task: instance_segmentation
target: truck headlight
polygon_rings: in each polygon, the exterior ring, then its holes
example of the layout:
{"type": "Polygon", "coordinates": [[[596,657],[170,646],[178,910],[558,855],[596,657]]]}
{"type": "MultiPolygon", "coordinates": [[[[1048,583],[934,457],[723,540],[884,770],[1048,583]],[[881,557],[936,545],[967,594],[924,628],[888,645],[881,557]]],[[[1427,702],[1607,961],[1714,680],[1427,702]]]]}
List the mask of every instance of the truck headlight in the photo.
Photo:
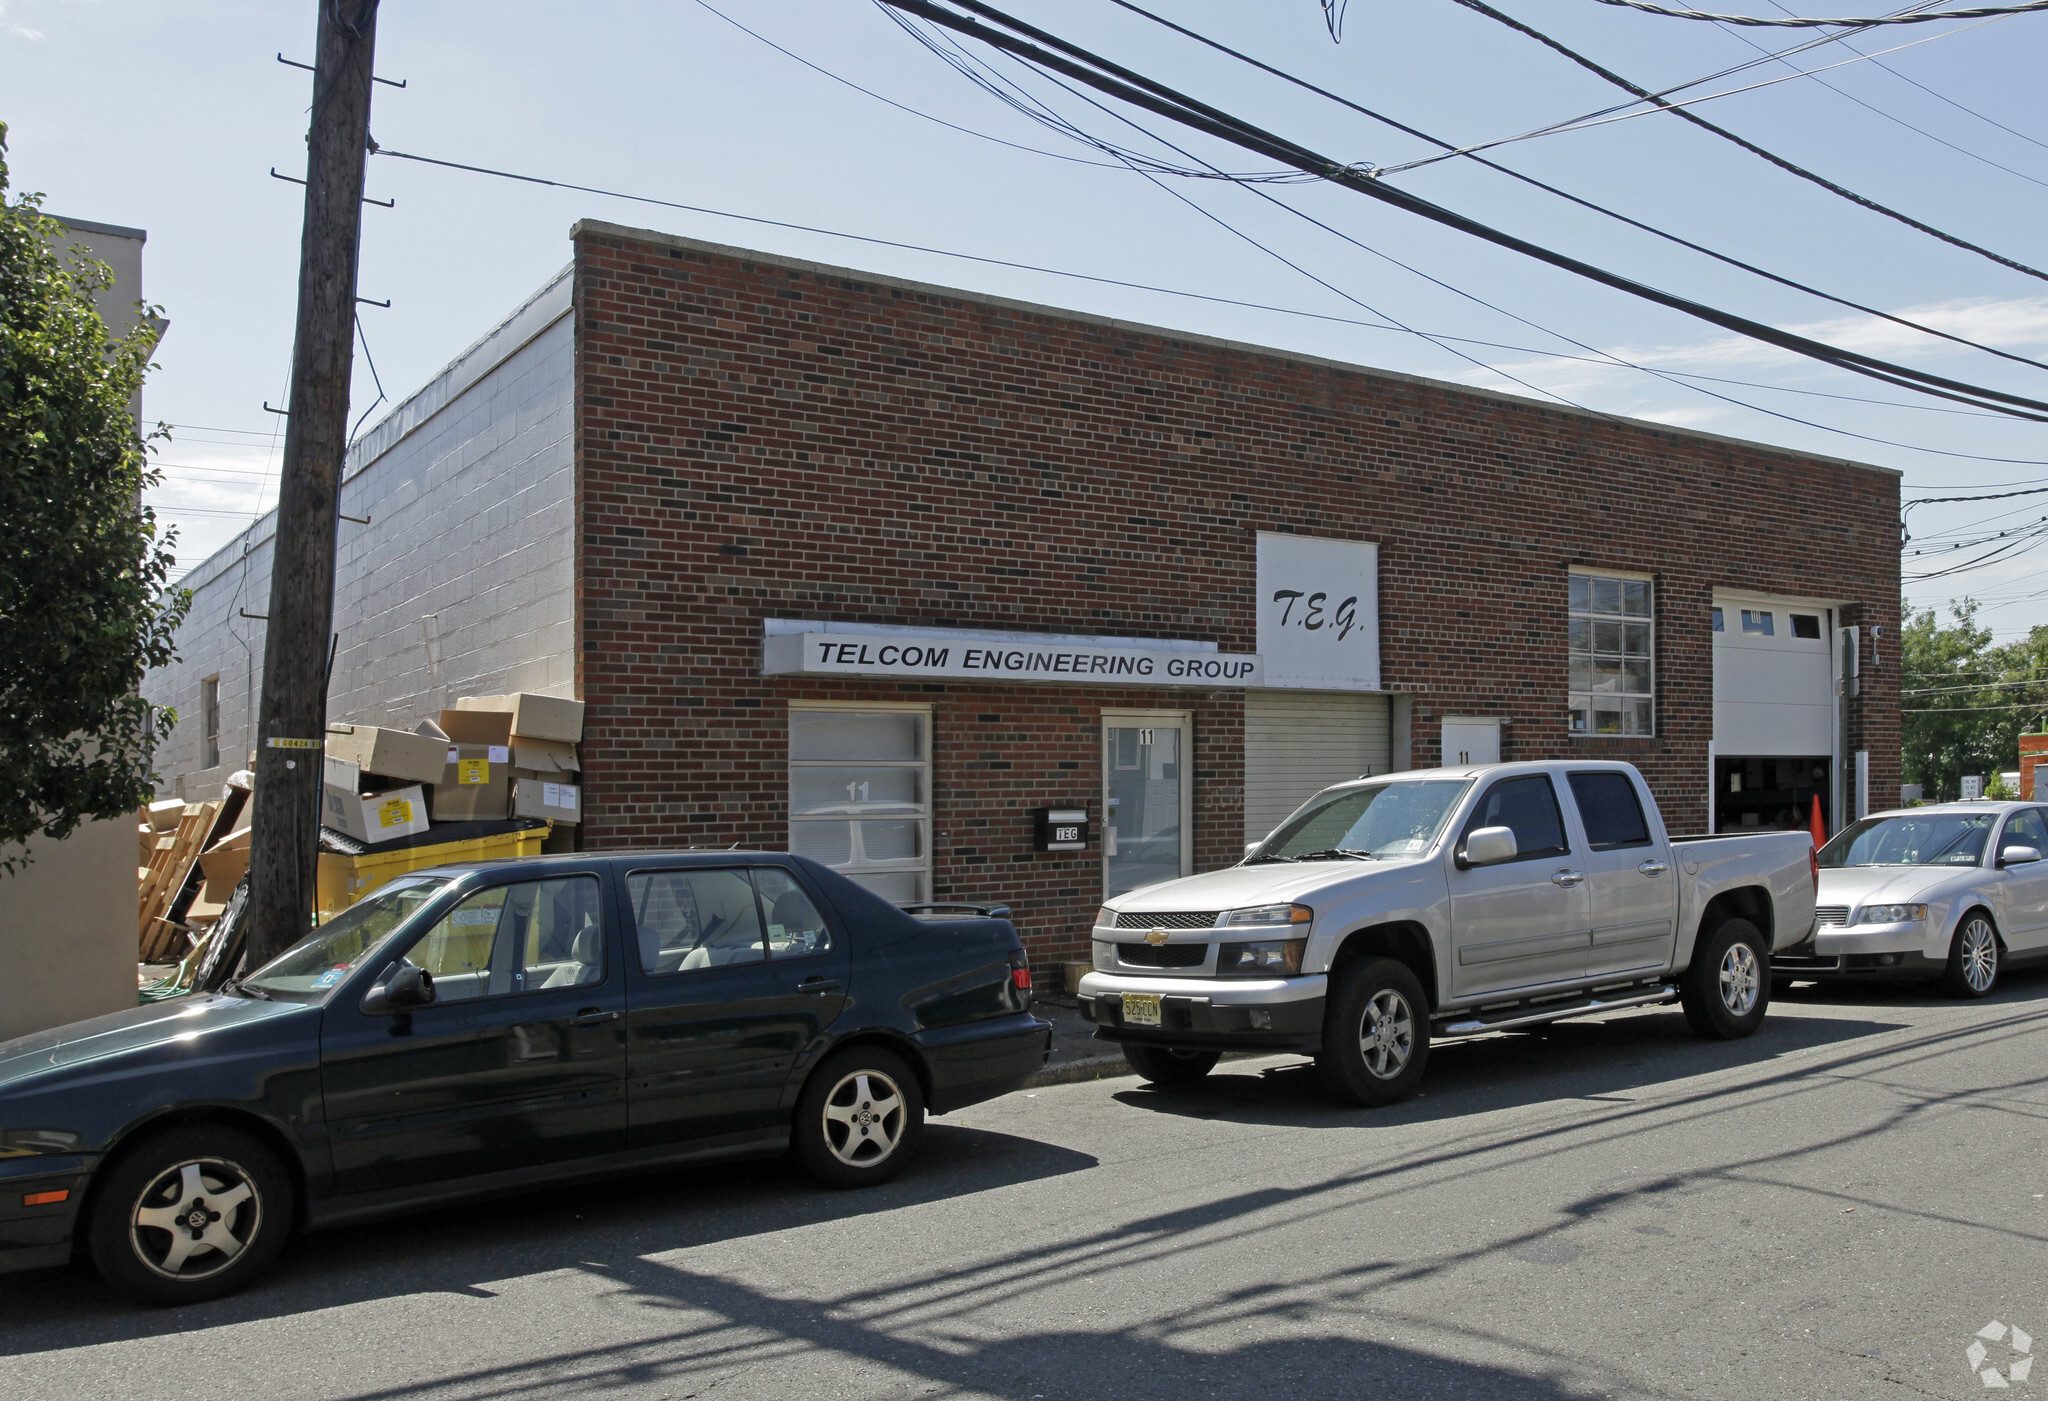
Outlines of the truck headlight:
{"type": "Polygon", "coordinates": [[[1290,940],[1223,944],[1219,949],[1217,968],[1218,974],[1262,975],[1299,974],[1306,943],[1305,938],[1290,940]]]}
{"type": "Polygon", "coordinates": [[[1858,920],[1859,924],[1887,924],[1917,922],[1925,920],[1927,906],[1923,904],[1880,904],[1863,906],[1858,920]]]}
{"type": "Polygon", "coordinates": [[[1099,907],[1095,920],[1095,927],[1115,927],[1116,913],[1108,906],[1099,907]]]}
{"type": "Polygon", "coordinates": [[[1313,920],[1313,911],[1309,906],[1298,904],[1277,904],[1226,911],[1217,918],[1216,927],[1305,925],[1313,920]]]}

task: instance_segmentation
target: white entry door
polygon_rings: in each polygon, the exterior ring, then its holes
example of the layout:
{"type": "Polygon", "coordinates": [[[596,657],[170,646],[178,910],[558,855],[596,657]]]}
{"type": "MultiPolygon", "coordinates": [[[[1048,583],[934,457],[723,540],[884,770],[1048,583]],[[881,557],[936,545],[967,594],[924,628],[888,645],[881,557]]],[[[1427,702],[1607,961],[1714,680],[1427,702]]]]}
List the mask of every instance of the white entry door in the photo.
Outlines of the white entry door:
{"type": "Polygon", "coordinates": [[[1103,718],[1104,817],[1103,822],[1104,893],[1106,898],[1191,873],[1191,717],[1185,712],[1105,712],[1103,718]]]}

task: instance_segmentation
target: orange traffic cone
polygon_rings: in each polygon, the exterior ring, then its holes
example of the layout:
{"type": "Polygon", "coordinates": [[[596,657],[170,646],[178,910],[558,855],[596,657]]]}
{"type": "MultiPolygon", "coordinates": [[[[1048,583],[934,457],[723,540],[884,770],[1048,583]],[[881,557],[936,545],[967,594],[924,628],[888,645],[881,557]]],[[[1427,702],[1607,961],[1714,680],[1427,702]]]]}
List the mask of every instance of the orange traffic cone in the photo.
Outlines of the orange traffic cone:
{"type": "Polygon", "coordinates": [[[1825,845],[1827,838],[1820,799],[1816,793],[1812,800],[1810,828],[1813,843],[1816,850],[1825,845]]]}

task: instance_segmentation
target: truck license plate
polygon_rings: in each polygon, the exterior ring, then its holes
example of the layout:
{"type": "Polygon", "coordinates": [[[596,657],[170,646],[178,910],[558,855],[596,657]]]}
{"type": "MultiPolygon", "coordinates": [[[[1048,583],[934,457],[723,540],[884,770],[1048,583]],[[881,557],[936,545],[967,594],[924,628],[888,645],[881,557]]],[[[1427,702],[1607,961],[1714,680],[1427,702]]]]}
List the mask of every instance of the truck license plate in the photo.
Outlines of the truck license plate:
{"type": "Polygon", "coordinates": [[[1157,1027],[1161,1025],[1161,995],[1155,994],[1123,993],[1122,998],[1122,1019],[1126,1024],[1157,1027]]]}

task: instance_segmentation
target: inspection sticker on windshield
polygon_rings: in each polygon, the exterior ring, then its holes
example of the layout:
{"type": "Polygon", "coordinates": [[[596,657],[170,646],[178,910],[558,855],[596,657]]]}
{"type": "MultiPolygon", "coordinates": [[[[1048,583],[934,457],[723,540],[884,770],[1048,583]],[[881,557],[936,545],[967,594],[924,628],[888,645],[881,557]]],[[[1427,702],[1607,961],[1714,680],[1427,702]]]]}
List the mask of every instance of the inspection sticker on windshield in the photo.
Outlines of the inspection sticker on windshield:
{"type": "Polygon", "coordinates": [[[1122,1020],[1128,1025],[1161,1026],[1161,996],[1157,994],[1123,993],[1122,998],[1122,1020]]]}

